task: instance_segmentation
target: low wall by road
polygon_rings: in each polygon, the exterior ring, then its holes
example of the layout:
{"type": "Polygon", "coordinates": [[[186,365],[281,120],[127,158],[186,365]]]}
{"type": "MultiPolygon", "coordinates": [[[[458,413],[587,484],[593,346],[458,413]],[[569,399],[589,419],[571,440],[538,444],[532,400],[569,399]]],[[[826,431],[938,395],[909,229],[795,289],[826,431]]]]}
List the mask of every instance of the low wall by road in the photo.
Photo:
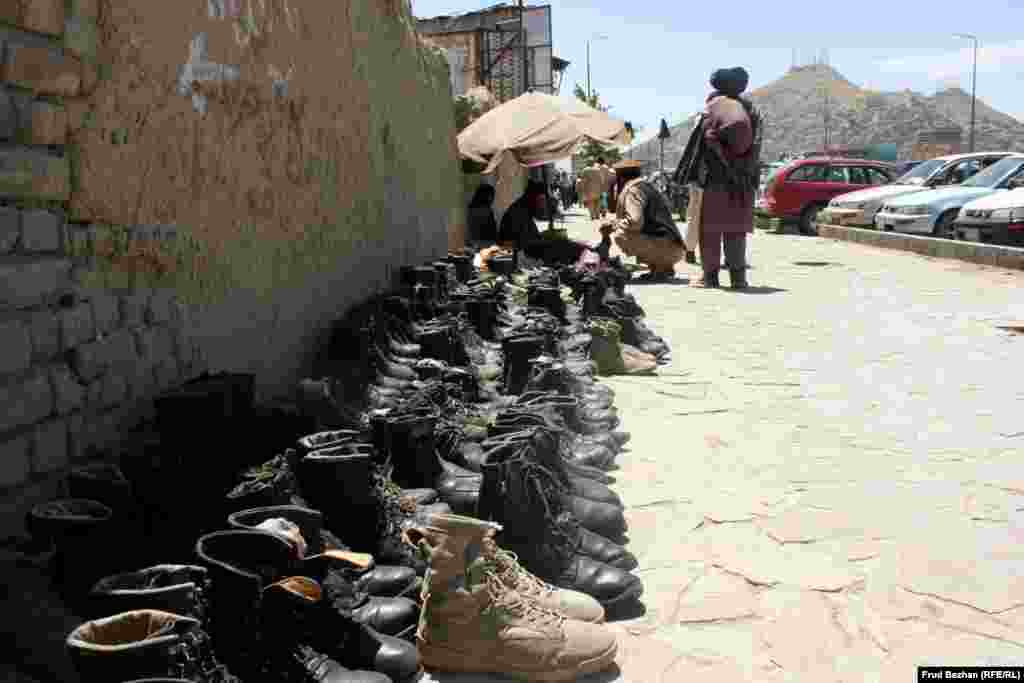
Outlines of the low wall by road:
{"type": "Polygon", "coordinates": [[[835,225],[817,224],[818,235],[822,237],[911,252],[927,256],[960,260],[980,264],[1020,270],[1024,270],[1024,249],[1012,247],[943,239],[835,225]]]}

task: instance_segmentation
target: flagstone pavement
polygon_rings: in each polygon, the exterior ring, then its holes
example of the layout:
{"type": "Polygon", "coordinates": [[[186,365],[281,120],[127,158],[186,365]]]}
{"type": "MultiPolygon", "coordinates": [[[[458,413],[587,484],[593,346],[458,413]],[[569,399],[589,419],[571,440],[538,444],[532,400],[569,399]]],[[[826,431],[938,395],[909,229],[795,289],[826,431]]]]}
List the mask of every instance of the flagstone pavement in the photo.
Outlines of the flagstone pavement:
{"type": "MultiPolygon", "coordinates": [[[[709,681],[912,682],[918,665],[1024,664],[1024,336],[998,327],[1003,322],[1024,320],[1024,273],[809,237],[756,233],[749,242],[751,291],[699,290],[684,285],[700,269],[681,263],[678,283],[630,286],[652,326],[673,348],[673,361],[653,377],[607,378],[632,441],[619,459],[616,488],[627,505],[629,548],[639,557],[645,611],[613,622],[621,637],[618,669],[586,679],[592,683],[709,681]]],[[[564,223],[573,238],[597,240],[591,221],[577,211],[564,223]]],[[[436,675],[432,680],[456,683],[483,681],[479,677],[436,675]]]]}

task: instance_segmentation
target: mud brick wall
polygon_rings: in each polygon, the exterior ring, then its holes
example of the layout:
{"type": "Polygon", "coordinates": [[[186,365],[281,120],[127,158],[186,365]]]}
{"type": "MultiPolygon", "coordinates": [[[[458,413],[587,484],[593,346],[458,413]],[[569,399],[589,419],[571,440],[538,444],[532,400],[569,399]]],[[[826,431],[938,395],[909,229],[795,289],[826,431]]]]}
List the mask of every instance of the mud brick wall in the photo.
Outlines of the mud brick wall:
{"type": "Polygon", "coordinates": [[[0,536],[18,532],[27,505],[56,494],[66,467],[99,454],[150,413],[154,396],[208,369],[255,373],[260,398],[285,394],[312,371],[332,325],[351,306],[391,283],[400,266],[441,257],[464,226],[464,203],[447,63],[442,53],[419,41],[408,2],[393,0],[300,3],[287,0],[13,0],[0,3],[0,495],[0,536]]]}

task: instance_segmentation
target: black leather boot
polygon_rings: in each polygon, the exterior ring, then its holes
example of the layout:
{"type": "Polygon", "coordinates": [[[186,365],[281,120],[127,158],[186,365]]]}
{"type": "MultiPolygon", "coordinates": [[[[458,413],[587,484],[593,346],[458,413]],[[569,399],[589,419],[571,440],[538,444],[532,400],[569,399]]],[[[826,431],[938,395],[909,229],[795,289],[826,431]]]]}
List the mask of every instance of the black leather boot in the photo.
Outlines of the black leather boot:
{"type": "MultiPolygon", "coordinates": [[[[283,637],[293,639],[337,659],[345,666],[376,671],[385,676],[380,679],[402,683],[412,680],[419,672],[419,660],[415,645],[378,633],[347,618],[331,605],[326,593],[316,581],[308,577],[296,576],[273,583],[263,591],[262,598],[266,611],[283,637]]],[[[379,679],[366,677],[367,683],[379,679]]]]}
{"type": "Polygon", "coordinates": [[[117,570],[118,544],[113,510],[99,502],[83,499],[58,499],[33,506],[26,518],[26,527],[33,540],[43,547],[53,546],[56,550],[52,562],[53,577],[55,584],[65,601],[72,605],[80,603],[95,582],[117,570]]]}
{"type": "Polygon", "coordinates": [[[525,388],[529,378],[531,361],[546,352],[547,340],[539,336],[525,336],[505,340],[503,347],[505,358],[505,374],[504,381],[506,394],[521,394],[525,388]]]}
{"type": "Polygon", "coordinates": [[[746,268],[740,269],[730,269],[730,285],[732,289],[737,290],[747,289],[749,286],[746,274],[746,268]]]}
{"type": "MultiPolygon", "coordinates": [[[[210,638],[196,619],[167,612],[146,609],[126,612],[83,623],[68,635],[66,645],[70,658],[82,681],[125,681],[164,677],[201,683],[240,683],[240,679],[233,675],[214,653],[210,638]]],[[[347,679],[328,679],[333,683],[341,683],[347,679]]]]}
{"type": "Polygon", "coordinates": [[[500,546],[517,554],[522,564],[535,575],[557,586],[587,593],[607,607],[637,599],[642,593],[642,584],[638,578],[622,570],[592,559],[582,553],[579,530],[561,503],[561,484],[556,477],[533,459],[524,456],[523,451],[510,448],[490,454],[484,466],[484,480],[477,517],[502,524],[504,529],[497,541],[500,546]]]}
{"type": "Polygon", "coordinates": [[[351,672],[315,649],[293,629],[289,631],[274,603],[264,601],[264,588],[280,580],[295,560],[294,550],[288,543],[273,534],[260,531],[233,530],[206,534],[196,541],[196,553],[212,580],[209,603],[211,631],[215,645],[232,658],[227,663],[232,666],[235,658],[252,673],[242,675],[253,680],[274,680],[275,675],[284,680],[376,683],[382,679],[361,671],[351,672]]]}
{"type": "Polygon", "coordinates": [[[192,565],[161,564],[136,571],[121,573],[103,578],[94,585],[89,596],[89,615],[93,618],[101,618],[115,614],[138,610],[157,610],[194,618],[205,624],[208,616],[208,595],[211,585],[207,570],[203,567],[192,565]]]}
{"type": "MultiPolygon", "coordinates": [[[[228,518],[228,524],[234,528],[251,530],[270,519],[284,519],[299,527],[306,544],[305,558],[317,556],[329,550],[347,550],[334,535],[324,529],[324,518],[320,511],[292,505],[262,507],[245,510],[231,514],[228,518]]],[[[414,597],[421,583],[414,570],[408,567],[393,565],[379,565],[372,561],[372,556],[367,556],[371,562],[369,567],[361,571],[346,562],[338,561],[329,564],[330,571],[341,573],[344,579],[352,584],[357,592],[380,597],[414,597]]]]}

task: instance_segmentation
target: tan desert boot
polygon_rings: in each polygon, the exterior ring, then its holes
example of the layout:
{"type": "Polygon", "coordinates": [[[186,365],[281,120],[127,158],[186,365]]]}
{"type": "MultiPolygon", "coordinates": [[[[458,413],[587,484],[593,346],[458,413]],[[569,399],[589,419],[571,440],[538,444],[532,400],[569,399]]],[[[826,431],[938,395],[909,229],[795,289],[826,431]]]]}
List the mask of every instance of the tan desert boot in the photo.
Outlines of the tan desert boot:
{"type": "Polygon", "coordinates": [[[529,572],[519,564],[515,554],[501,549],[493,539],[493,532],[483,541],[483,557],[493,564],[500,579],[505,586],[541,607],[561,615],[567,618],[590,623],[603,623],[605,619],[604,609],[594,598],[581,592],[557,588],[543,581],[529,572]]]}
{"type": "Polygon", "coordinates": [[[639,374],[649,374],[655,372],[659,366],[656,357],[627,344],[621,344],[621,353],[626,374],[634,375],[639,374]]]}
{"type": "Polygon", "coordinates": [[[543,608],[505,585],[494,565],[483,554],[484,540],[501,528],[495,524],[457,515],[430,515],[427,527],[406,530],[406,539],[428,557],[429,566],[423,588],[423,606],[417,639],[422,664],[427,670],[478,673],[497,673],[534,681],[573,681],[580,676],[604,670],[613,663],[617,650],[616,636],[607,626],[573,620],[543,608]]]}

